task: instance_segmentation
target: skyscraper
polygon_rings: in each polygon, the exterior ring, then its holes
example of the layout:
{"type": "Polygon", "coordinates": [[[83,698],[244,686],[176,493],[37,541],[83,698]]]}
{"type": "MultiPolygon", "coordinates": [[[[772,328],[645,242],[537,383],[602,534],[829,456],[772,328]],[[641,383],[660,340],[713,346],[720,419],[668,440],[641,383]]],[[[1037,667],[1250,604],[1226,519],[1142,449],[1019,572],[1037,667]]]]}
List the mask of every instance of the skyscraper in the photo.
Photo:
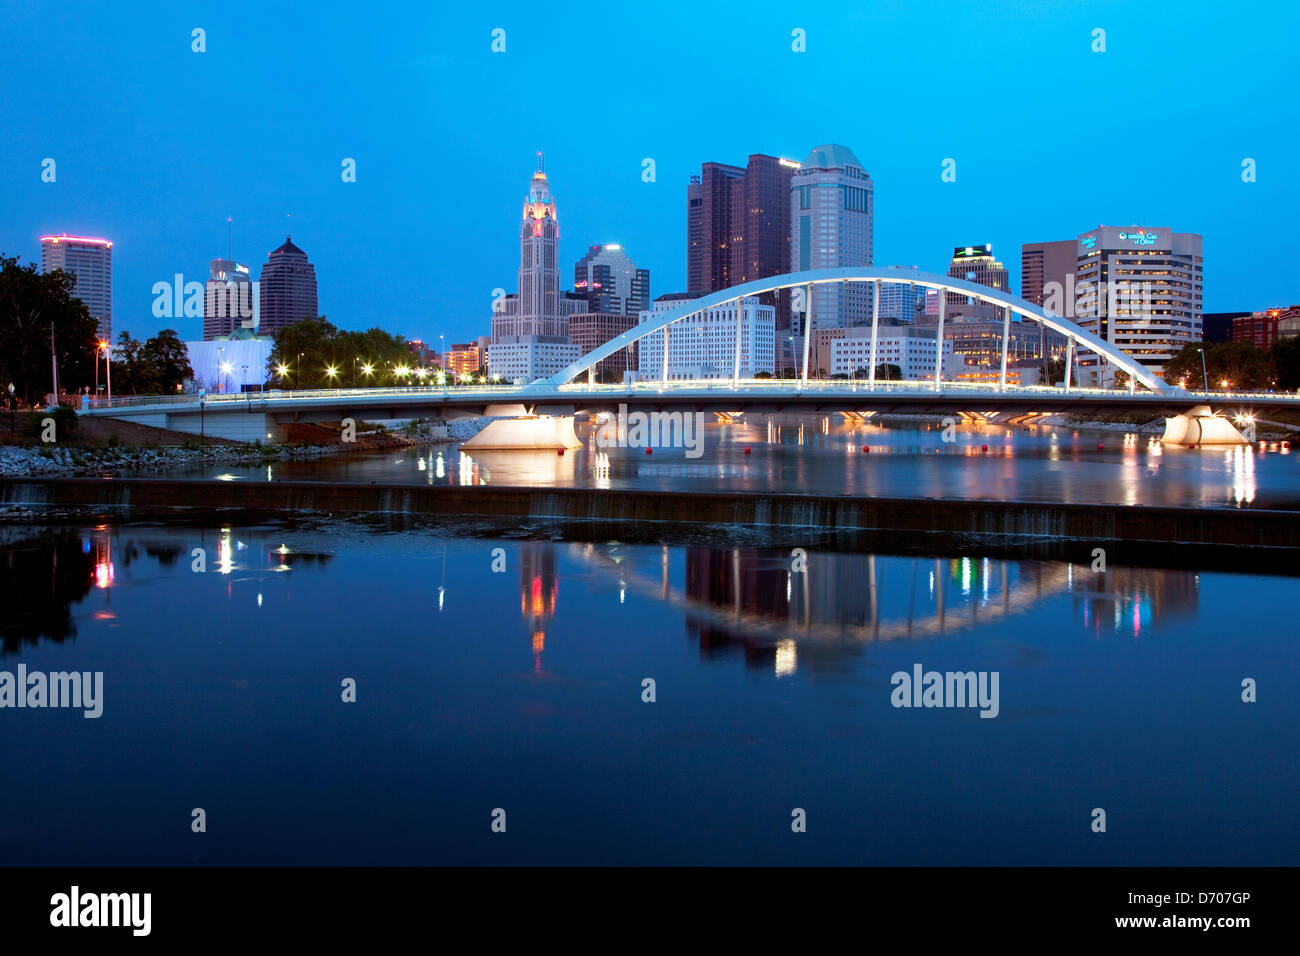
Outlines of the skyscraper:
{"type": "MultiPolygon", "coordinates": [[[[991,287],[1005,293],[1009,291],[1009,271],[992,254],[991,244],[973,246],[955,247],[947,276],[991,287]]],[[[1001,307],[981,302],[963,294],[949,292],[947,296],[946,316],[950,319],[988,320],[1001,317],[1001,307]]]]}
{"type": "Polygon", "coordinates": [[[41,237],[41,250],[42,272],[47,273],[59,268],[76,275],[76,282],[72,295],[83,302],[97,322],[97,332],[100,340],[112,342],[112,241],[100,238],[73,237],[62,235],[41,237]]]}
{"type": "Polygon", "coordinates": [[[539,152],[537,169],[531,178],[529,192],[524,204],[520,232],[519,294],[497,302],[492,319],[492,343],[488,351],[489,372],[509,382],[533,380],[551,375],[578,358],[580,354],[568,336],[568,318],[588,306],[584,298],[564,294],[561,289],[558,256],[559,227],[556,207],[545,170],[543,157],[539,152]]]}
{"type": "Polygon", "coordinates": [[[318,317],[317,281],[314,269],[305,252],[293,244],[289,236],[286,241],[269,255],[262,268],[259,280],[259,323],[257,331],[260,335],[273,335],[289,325],[306,318],[318,317]]]}
{"type": "MultiPolygon", "coordinates": [[[[789,271],[790,249],[789,186],[798,162],[760,154],[751,155],[745,168],[705,162],[699,175],[688,184],[687,226],[688,242],[687,280],[689,293],[695,296],[789,271]]],[[[777,321],[783,329],[789,320],[789,291],[778,293],[767,293],[759,298],[765,304],[783,304],[777,310],[777,321]]]]}
{"type": "MultiPolygon", "coordinates": [[[[882,321],[887,319],[897,323],[912,323],[917,319],[918,303],[923,302],[925,289],[901,283],[881,283],[880,288],[880,299],[879,316],[882,321]]],[[[918,272],[918,266],[895,266],[894,268],[908,268],[918,272]]]]}
{"type": "MultiPolygon", "coordinates": [[[[790,180],[790,271],[869,265],[873,264],[873,183],[860,162],[849,148],[831,143],[815,147],[790,180]]],[[[872,289],[869,283],[822,284],[813,288],[814,326],[860,326],[872,321],[872,289]]],[[[802,332],[802,313],[791,317],[792,325],[802,332]]]]}
{"type": "Polygon", "coordinates": [[[204,306],[203,339],[207,341],[231,335],[237,329],[246,328],[251,330],[256,328],[260,304],[257,299],[249,267],[231,259],[215,259],[210,262],[209,279],[205,287],[204,306]]]}
{"type": "Polygon", "coordinates": [[[1046,288],[1051,282],[1059,283],[1062,289],[1067,282],[1067,276],[1073,276],[1077,263],[1077,240],[1063,240],[1026,244],[1022,245],[1022,255],[1021,298],[1040,306],[1044,305],[1046,288]]]}
{"type": "Polygon", "coordinates": [[[648,269],[638,269],[620,244],[592,245],[586,255],[575,264],[574,290],[587,299],[587,312],[597,313],[633,315],[650,308],[650,274],[648,269]]]}
{"type": "MultiPolygon", "coordinates": [[[[1074,299],[1077,324],[1157,371],[1186,344],[1202,340],[1202,291],[1203,273],[1202,236],[1174,232],[1167,227],[1098,227],[1077,237],[1077,275],[1074,299]]],[[[1097,357],[1088,352],[1080,364],[1097,365],[1097,357]]]]}

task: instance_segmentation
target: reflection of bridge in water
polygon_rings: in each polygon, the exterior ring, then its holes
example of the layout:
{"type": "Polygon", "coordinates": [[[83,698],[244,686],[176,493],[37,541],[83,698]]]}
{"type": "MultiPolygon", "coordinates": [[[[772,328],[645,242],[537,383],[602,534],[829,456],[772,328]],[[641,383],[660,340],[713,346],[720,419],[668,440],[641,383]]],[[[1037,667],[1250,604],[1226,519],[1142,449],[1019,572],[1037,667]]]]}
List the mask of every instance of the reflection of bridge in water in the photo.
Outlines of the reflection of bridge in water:
{"type": "Polygon", "coordinates": [[[684,587],[673,583],[669,547],[661,548],[658,576],[633,566],[634,553],[592,544],[568,546],[587,565],[617,577],[621,588],[680,610],[705,654],[738,647],[758,667],[773,663],[778,674],[794,672],[800,649],[821,658],[854,652],[865,643],[949,636],[1025,614],[1052,598],[1071,594],[1076,623],[1098,635],[1104,630],[1137,637],[1156,620],[1196,613],[1196,576],[1193,572],[1114,567],[1096,574],[1086,564],[981,558],[920,558],[820,552],[808,555],[806,572],[791,571],[794,555],[783,549],[685,547],[684,587]],[[887,596],[906,597],[906,611],[891,614],[884,609],[887,596]]]}

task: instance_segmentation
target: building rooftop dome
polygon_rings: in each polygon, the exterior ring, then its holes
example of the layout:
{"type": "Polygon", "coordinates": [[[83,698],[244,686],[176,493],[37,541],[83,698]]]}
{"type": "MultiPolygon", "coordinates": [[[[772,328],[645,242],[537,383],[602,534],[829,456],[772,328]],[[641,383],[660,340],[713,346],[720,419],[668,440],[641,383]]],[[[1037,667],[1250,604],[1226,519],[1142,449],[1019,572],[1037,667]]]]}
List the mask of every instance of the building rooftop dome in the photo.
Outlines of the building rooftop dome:
{"type": "Polygon", "coordinates": [[[802,164],[804,168],[838,168],[846,166],[852,166],[865,170],[863,165],[849,148],[838,144],[823,144],[813,149],[802,164]]]}

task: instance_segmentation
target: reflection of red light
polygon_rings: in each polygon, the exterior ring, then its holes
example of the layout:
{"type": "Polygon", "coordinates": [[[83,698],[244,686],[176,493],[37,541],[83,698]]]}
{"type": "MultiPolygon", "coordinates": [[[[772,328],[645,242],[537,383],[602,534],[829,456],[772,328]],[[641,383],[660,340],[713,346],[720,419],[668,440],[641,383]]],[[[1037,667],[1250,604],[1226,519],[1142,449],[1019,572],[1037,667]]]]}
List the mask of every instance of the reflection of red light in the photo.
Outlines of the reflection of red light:
{"type": "Polygon", "coordinates": [[[113,566],[111,562],[103,561],[96,564],[94,573],[95,577],[95,587],[105,589],[111,586],[113,579],[113,566]]]}

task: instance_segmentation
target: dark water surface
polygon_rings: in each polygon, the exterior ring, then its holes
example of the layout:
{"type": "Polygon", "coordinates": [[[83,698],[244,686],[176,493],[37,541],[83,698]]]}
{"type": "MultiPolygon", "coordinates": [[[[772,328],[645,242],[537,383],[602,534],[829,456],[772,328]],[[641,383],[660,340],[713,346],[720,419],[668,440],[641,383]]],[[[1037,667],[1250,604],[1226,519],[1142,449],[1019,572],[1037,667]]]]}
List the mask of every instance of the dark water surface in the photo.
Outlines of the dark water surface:
{"type": "Polygon", "coordinates": [[[183,475],[245,481],[294,480],[437,484],[477,484],[711,491],[723,490],[901,497],[963,498],[1200,507],[1300,508],[1300,455],[1274,442],[1231,448],[1181,448],[1133,433],[1102,433],[1064,428],[964,425],[945,443],[941,426],[841,424],[838,416],[764,422],[705,426],[701,456],[689,457],[683,448],[655,448],[648,457],[642,448],[597,448],[590,425],[578,426],[586,446],[560,456],[553,452],[482,452],[467,455],[455,444],[256,467],[211,466],[184,470],[183,475]]]}
{"type": "Polygon", "coordinates": [[[431,530],[389,534],[343,523],[253,528],[106,527],[59,530],[0,528],[0,671],[103,671],[103,716],[86,720],[78,710],[0,708],[0,862],[7,864],[278,864],[689,863],[1295,865],[1300,845],[1300,674],[1293,578],[1077,565],[1039,561],[808,552],[806,573],[792,572],[791,550],[704,544],[674,547],[444,537],[431,530]],[[892,674],[923,670],[998,673],[998,716],[984,719],[977,708],[894,708],[892,674]],[[192,809],[206,810],[207,833],[191,833],[192,809]],[[1244,678],[1257,681],[1258,703],[1241,701],[1244,678]],[[493,809],[506,810],[506,833],[490,832],[493,809]],[[1094,807],[1107,811],[1106,833],[1091,832],[1094,807]],[[341,701],[343,679],[356,680],[356,703],[341,701]],[[791,832],[794,810],[806,811],[807,832],[791,832]],[[642,702],[644,678],[655,680],[655,703],[642,702]],[[206,572],[192,571],[194,548],[204,548],[206,572]]]}

